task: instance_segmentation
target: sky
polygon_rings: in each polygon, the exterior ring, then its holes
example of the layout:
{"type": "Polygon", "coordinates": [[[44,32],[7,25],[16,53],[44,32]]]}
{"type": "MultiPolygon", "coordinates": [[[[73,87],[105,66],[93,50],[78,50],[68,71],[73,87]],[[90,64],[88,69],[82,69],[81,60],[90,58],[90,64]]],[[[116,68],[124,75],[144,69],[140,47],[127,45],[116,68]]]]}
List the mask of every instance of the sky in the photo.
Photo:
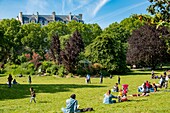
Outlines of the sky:
{"type": "Polygon", "coordinates": [[[0,0],[0,19],[4,19],[9,18],[7,19],[16,18],[19,14],[19,12],[23,12],[23,14],[36,14],[36,12],[39,12],[39,15],[50,15],[55,11],[57,16],[58,15],[67,15],[71,12],[74,15],[83,14],[83,19],[85,23],[91,23],[89,24],[95,23],[99,24],[101,28],[105,28],[109,26],[111,23],[115,22],[119,22],[133,14],[147,14],[149,13],[145,10],[150,4],[151,3],[147,0],[0,0]]]}

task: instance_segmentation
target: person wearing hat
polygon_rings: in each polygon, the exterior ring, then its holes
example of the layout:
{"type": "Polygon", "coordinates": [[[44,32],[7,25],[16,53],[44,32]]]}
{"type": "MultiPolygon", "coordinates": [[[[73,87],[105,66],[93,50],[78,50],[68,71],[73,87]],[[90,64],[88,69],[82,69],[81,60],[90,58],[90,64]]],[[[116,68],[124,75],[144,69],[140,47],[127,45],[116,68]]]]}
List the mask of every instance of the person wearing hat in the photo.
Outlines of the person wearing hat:
{"type": "Polygon", "coordinates": [[[76,99],[76,95],[74,94],[73,93],[70,97],[70,99],[67,99],[66,102],[66,108],[62,108],[61,110],[65,113],[76,113],[81,111],[78,109],[78,101],[76,99]]]}

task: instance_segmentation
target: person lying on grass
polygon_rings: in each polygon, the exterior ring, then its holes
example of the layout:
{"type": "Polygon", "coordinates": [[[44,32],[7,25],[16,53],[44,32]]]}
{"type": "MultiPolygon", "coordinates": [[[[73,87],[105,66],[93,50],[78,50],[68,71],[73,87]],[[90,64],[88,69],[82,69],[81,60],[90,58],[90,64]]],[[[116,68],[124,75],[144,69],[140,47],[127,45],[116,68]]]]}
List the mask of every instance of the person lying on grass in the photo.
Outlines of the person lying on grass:
{"type": "Polygon", "coordinates": [[[105,93],[107,94],[104,94],[103,104],[104,103],[105,104],[109,104],[116,103],[116,100],[112,100],[112,98],[116,98],[118,97],[111,94],[111,90],[109,90],[105,93]]]}

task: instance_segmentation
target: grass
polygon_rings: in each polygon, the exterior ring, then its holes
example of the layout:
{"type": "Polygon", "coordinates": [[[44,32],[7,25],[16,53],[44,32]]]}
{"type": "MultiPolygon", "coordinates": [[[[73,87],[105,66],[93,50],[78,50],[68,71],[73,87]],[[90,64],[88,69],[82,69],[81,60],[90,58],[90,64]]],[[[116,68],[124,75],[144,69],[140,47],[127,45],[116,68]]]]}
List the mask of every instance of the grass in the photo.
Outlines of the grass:
{"type": "MultiPolygon", "coordinates": [[[[129,97],[129,101],[115,104],[106,105],[102,103],[104,94],[107,90],[112,88],[117,81],[117,76],[115,75],[112,79],[104,78],[104,83],[99,85],[99,78],[92,78],[92,84],[85,84],[85,78],[59,78],[52,76],[32,76],[33,83],[31,86],[35,89],[36,93],[36,99],[37,103],[29,103],[30,98],[30,94],[29,90],[30,86],[27,81],[28,77],[24,77],[20,78],[18,77],[14,77],[20,84],[15,86],[14,84],[12,88],[8,88],[6,83],[7,79],[7,76],[0,76],[0,113],[61,113],[61,108],[65,106],[65,102],[67,98],[69,98],[72,93],[76,93],[80,108],[93,107],[95,111],[90,112],[93,113],[123,113],[121,112],[128,113],[170,113],[170,100],[169,96],[170,92],[170,87],[167,89],[159,89],[160,91],[155,93],[151,93],[149,97],[129,97]]],[[[137,87],[147,80],[151,82],[158,82],[158,79],[153,80],[150,76],[151,76],[150,71],[135,71],[125,75],[121,75],[121,84],[129,84],[129,88],[128,95],[132,94],[137,93],[137,87]]],[[[111,94],[118,95],[118,93],[113,93],[111,94]]],[[[160,74],[164,72],[155,72],[160,74]]]]}

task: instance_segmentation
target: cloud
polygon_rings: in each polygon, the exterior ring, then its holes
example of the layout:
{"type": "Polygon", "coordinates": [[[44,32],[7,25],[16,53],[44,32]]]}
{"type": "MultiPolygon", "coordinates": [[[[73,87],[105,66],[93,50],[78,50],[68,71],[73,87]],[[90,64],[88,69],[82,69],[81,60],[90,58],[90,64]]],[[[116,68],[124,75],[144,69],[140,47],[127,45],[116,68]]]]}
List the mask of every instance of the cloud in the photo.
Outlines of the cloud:
{"type": "Polygon", "coordinates": [[[99,3],[97,1],[96,4],[97,5],[93,12],[93,16],[95,16],[100,9],[108,2],[111,0],[100,0],[99,3]]]}
{"type": "Polygon", "coordinates": [[[78,6],[77,4],[77,7],[73,8],[71,11],[71,12],[78,11],[76,10],[81,9],[88,5],[90,5],[88,4],[92,2],[88,0],[83,0],[85,1],[80,1],[78,6]]]}
{"type": "Polygon", "coordinates": [[[45,0],[27,0],[27,3],[25,4],[27,4],[25,8],[26,12],[26,13],[30,13],[41,12],[41,13],[45,12],[47,7],[48,7],[48,2],[45,0]]]}
{"type": "Polygon", "coordinates": [[[62,0],[62,12],[64,15],[65,11],[65,0],[62,0]]]}
{"type": "Polygon", "coordinates": [[[104,20],[105,19],[110,18],[108,17],[113,17],[124,13],[130,10],[138,7],[144,5],[148,3],[148,1],[144,1],[146,2],[137,3],[139,4],[134,4],[134,5],[123,8],[118,9],[112,12],[107,14],[94,19],[94,18],[88,21],[91,22],[99,22],[104,20]]]}

